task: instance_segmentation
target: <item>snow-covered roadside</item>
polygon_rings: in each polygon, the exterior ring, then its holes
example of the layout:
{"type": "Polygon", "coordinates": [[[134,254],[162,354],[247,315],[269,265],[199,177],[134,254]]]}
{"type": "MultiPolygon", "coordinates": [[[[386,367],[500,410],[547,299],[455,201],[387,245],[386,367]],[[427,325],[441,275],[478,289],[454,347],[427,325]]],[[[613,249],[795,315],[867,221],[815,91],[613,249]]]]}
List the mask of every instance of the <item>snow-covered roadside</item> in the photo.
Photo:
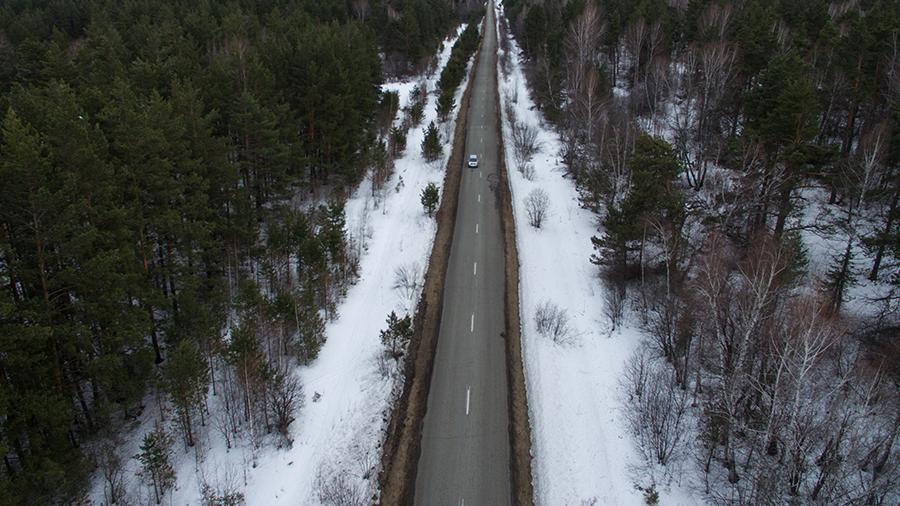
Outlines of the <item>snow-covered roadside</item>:
{"type": "MultiPolygon", "coordinates": [[[[199,504],[201,479],[218,486],[227,483],[244,494],[247,505],[318,504],[316,481],[320,476],[326,479],[337,475],[362,498],[374,494],[389,400],[400,375],[384,373],[379,358],[383,349],[378,332],[385,327],[386,314],[395,311],[401,315],[414,308],[418,294],[395,289],[395,270],[402,266],[418,269],[421,279],[426,269],[436,227],[433,219],[424,215],[419,193],[430,182],[442,187],[445,166],[453,141],[453,128],[444,137],[444,153],[438,162],[426,163],[421,156],[421,145],[427,125],[436,118],[436,93],[432,93],[454,43],[465,27],[460,26],[454,37],[446,40],[437,58],[436,70],[425,80],[429,93],[422,123],[408,131],[405,155],[395,162],[395,172],[385,184],[384,199],[372,199],[371,180],[366,179],[353,193],[345,205],[347,227],[352,239],[363,244],[358,280],[337,308],[338,317],[326,325],[327,339],[313,364],[296,368],[304,389],[304,403],[290,429],[294,444],[290,449],[277,449],[267,443],[255,452],[246,441],[236,441],[229,451],[222,437],[210,424],[199,430],[197,449],[185,451],[179,440],[174,445],[173,465],[178,475],[175,490],[165,498],[165,504],[199,504]]],[[[139,484],[137,455],[143,434],[151,430],[160,413],[156,407],[147,407],[140,423],[127,434],[127,441],[116,449],[123,460],[132,500],[146,504],[149,490],[139,484]]],[[[420,80],[384,84],[383,90],[399,92],[401,112],[408,100],[410,91],[420,80]]],[[[99,477],[94,480],[91,496],[93,504],[103,504],[103,483],[99,477]]],[[[457,105],[468,82],[466,78],[457,92],[457,105]]],[[[209,396],[210,407],[215,410],[217,398],[209,396]]],[[[459,110],[458,105],[449,122],[454,122],[459,110]]]]}
{"type": "MultiPolygon", "coordinates": [[[[520,259],[520,294],[523,356],[532,432],[533,463],[532,468],[536,503],[543,505],[570,504],[607,504],[614,505],[643,504],[643,498],[628,467],[639,461],[622,414],[618,382],[627,359],[643,339],[638,329],[626,326],[610,336],[602,317],[603,291],[596,267],[588,261],[593,251],[590,239],[596,232],[596,216],[580,206],[574,181],[565,178],[559,157],[561,145],[559,137],[544,121],[530,97],[526,79],[519,62],[520,51],[514,40],[510,40],[511,59],[507,75],[498,63],[504,138],[516,227],[517,242],[520,259]],[[516,168],[513,148],[511,118],[507,117],[507,106],[512,106],[517,121],[523,121],[539,128],[540,153],[533,158],[534,178],[528,181],[516,168]],[[568,312],[570,329],[568,344],[557,344],[538,334],[534,319],[536,308],[547,300],[568,312]],[[549,195],[550,209],[541,229],[530,227],[524,203],[526,196],[538,187],[549,195]]],[[[673,484],[670,488],[659,486],[661,504],[697,504],[688,491],[673,484]]],[[[502,4],[497,3],[497,21],[502,17],[502,4]]]]}

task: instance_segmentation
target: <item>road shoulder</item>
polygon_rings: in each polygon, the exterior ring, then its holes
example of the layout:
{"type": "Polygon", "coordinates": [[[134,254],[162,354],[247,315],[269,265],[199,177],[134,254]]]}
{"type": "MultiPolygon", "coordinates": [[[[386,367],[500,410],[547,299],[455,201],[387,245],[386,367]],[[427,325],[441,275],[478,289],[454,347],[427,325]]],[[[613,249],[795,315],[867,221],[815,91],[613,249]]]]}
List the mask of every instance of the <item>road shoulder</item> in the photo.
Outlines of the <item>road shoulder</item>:
{"type": "MultiPolygon", "coordinates": [[[[498,52],[494,52],[492,68],[497,78],[496,101],[498,152],[499,191],[501,210],[501,228],[503,232],[505,264],[505,307],[506,331],[505,335],[508,384],[510,456],[510,471],[514,505],[534,505],[531,465],[531,432],[523,363],[521,333],[519,290],[519,263],[515,227],[503,137],[503,119],[500,113],[501,102],[499,92],[498,52]]],[[[499,49],[499,33],[497,33],[499,49]]]]}

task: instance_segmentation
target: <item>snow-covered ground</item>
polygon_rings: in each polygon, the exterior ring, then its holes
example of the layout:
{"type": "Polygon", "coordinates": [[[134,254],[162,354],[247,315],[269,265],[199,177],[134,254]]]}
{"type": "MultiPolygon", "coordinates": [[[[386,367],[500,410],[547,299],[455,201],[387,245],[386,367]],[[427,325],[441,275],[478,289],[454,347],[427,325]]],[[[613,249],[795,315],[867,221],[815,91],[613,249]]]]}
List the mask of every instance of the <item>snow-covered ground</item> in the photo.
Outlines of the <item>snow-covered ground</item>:
{"type": "MultiPolygon", "coordinates": [[[[643,504],[643,496],[634,484],[646,485],[640,476],[629,469],[640,461],[624,421],[618,382],[626,361],[642,340],[640,330],[627,325],[611,334],[602,315],[604,286],[597,276],[598,270],[589,260],[593,250],[590,238],[597,233],[597,216],[580,206],[575,182],[565,177],[559,157],[560,138],[544,120],[532,101],[519,60],[520,51],[514,40],[510,40],[511,61],[508,75],[499,70],[503,131],[513,202],[520,262],[520,295],[524,365],[532,431],[533,475],[536,504],[544,505],[568,505],[591,504],[618,505],[643,504]],[[511,118],[506,117],[507,103],[513,107],[515,119],[540,127],[541,152],[533,158],[534,176],[530,181],[517,170],[513,150],[511,118]],[[536,308],[547,300],[568,312],[570,329],[568,344],[557,344],[537,333],[534,317],[536,308]],[[530,227],[523,199],[536,187],[546,191],[550,199],[549,214],[540,230],[530,227]]],[[[699,504],[683,483],[657,484],[661,505],[699,504]]],[[[502,5],[498,4],[498,21],[502,15],[502,5]]]]}
{"type": "MultiPolygon", "coordinates": [[[[219,485],[235,484],[250,505],[319,504],[316,487],[318,477],[340,476],[363,498],[374,494],[391,390],[398,387],[399,375],[384,372],[379,359],[383,349],[379,335],[388,313],[394,310],[400,315],[411,311],[419,294],[395,289],[395,270],[402,266],[415,269],[424,276],[435,232],[435,221],[424,214],[419,194],[429,182],[442,187],[445,165],[452,146],[453,128],[445,128],[443,158],[430,164],[422,160],[420,147],[428,124],[435,119],[436,93],[429,93],[422,123],[408,132],[406,150],[380,197],[374,199],[370,179],[365,180],[346,203],[347,228],[353,240],[361,242],[360,276],[338,307],[338,317],[326,326],[327,339],[314,363],[296,369],[304,389],[304,404],[290,428],[294,443],[291,448],[278,449],[267,443],[255,451],[248,442],[238,441],[227,451],[224,439],[209,425],[199,430],[197,449],[187,450],[176,440],[173,463],[177,473],[177,486],[163,501],[167,504],[200,504],[200,480],[219,485]]],[[[142,437],[160,417],[158,407],[146,408],[142,420],[126,434],[127,442],[118,447],[126,466],[130,502],[147,504],[153,492],[139,481],[137,455],[142,437]]],[[[436,70],[425,81],[432,92],[456,39],[466,26],[461,26],[455,35],[445,42],[437,58],[436,70]]],[[[399,92],[401,112],[418,80],[384,84],[383,90],[399,92]]],[[[90,497],[95,504],[103,504],[103,482],[97,477],[90,497]]],[[[457,92],[456,104],[467,84],[467,78],[457,92]]],[[[209,396],[211,411],[216,409],[217,398],[209,396]]],[[[450,116],[455,120],[458,109],[450,116]]]]}
{"type": "MultiPolygon", "coordinates": [[[[849,238],[847,228],[838,225],[846,221],[846,208],[837,204],[829,204],[829,191],[822,185],[810,180],[809,185],[798,191],[802,209],[790,224],[800,229],[809,264],[808,269],[814,280],[825,281],[828,272],[843,255],[849,238]]],[[[888,279],[892,270],[892,263],[889,257],[884,259],[878,281],[870,281],[868,277],[874,260],[874,252],[862,246],[862,237],[875,235],[877,229],[873,218],[883,210],[867,207],[860,217],[856,218],[852,229],[854,233],[853,255],[850,261],[850,270],[853,274],[853,281],[847,288],[843,306],[848,314],[863,316],[873,316],[886,309],[882,304],[872,302],[887,296],[891,289],[888,279]]],[[[895,305],[893,311],[899,310],[895,305]]]]}

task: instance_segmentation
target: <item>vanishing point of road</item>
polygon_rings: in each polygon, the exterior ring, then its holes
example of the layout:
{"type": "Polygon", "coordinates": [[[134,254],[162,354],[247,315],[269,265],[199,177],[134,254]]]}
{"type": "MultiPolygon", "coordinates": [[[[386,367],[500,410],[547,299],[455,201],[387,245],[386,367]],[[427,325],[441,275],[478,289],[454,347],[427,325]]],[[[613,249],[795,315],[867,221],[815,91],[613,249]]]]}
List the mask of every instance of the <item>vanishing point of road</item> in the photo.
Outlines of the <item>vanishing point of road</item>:
{"type": "Polygon", "coordinates": [[[483,28],[483,40],[472,89],[466,128],[466,155],[477,154],[480,162],[478,168],[463,167],[457,215],[445,284],[440,330],[424,425],[415,490],[415,503],[421,505],[482,505],[499,506],[511,504],[506,360],[504,349],[504,293],[505,279],[503,239],[500,223],[500,202],[497,194],[498,172],[498,110],[496,106],[497,80],[495,61],[497,42],[493,9],[489,2],[483,28]]]}

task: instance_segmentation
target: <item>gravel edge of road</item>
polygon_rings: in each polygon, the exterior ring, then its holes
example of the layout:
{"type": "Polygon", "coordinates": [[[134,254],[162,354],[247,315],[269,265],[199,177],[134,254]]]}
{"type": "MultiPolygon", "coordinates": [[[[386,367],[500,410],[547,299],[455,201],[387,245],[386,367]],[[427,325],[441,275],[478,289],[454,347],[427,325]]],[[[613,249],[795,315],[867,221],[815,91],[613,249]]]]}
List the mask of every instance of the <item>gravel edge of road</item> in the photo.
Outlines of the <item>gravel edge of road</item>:
{"type": "Polygon", "coordinates": [[[496,103],[497,122],[499,189],[501,209],[501,225],[504,241],[506,282],[504,299],[505,303],[507,380],[510,423],[509,427],[510,449],[510,470],[514,504],[521,506],[533,505],[534,501],[531,468],[532,457],[531,450],[531,432],[522,351],[519,291],[519,264],[511,193],[505,158],[505,150],[503,138],[503,120],[500,109],[498,60],[499,54],[495,54],[492,68],[497,72],[496,103]]]}
{"type": "Polygon", "coordinates": [[[436,215],[437,229],[428,264],[421,297],[416,309],[413,332],[404,366],[404,389],[392,412],[383,446],[382,467],[379,477],[381,492],[379,504],[390,505],[413,505],[417,468],[421,447],[421,439],[440,327],[445,277],[449,264],[450,249],[456,220],[465,146],[466,129],[471,92],[477,71],[482,45],[479,41],[466,88],[460,101],[460,108],[455,127],[454,144],[447,165],[441,202],[436,215]]]}

